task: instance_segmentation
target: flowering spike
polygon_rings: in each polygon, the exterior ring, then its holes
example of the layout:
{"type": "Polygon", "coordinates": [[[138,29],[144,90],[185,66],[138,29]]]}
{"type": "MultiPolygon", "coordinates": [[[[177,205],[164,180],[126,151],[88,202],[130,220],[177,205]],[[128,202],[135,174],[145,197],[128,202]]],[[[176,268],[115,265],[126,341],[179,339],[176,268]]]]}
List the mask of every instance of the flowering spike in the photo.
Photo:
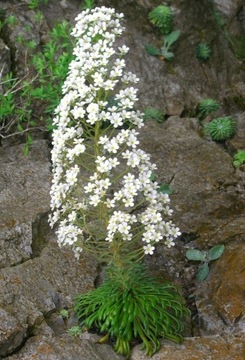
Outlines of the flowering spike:
{"type": "Polygon", "coordinates": [[[156,170],[156,165],[150,162],[150,156],[139,148],[138,132],[134,129],[143,127],[143,114],[133,108],[137,99],[137,90],[134,85],[139,79],[133,74],[125,70],[125,62],[123,58],[129,49],[124,45],[117,49],[115,42],[125,29],[120,23],[124,15],[116,13],[114,9],[103,7],[85,11],[78,15],[72,34],[76,39],[76,45],[73,52],[75,56],[69,67],[69,73],[62,90],[63,96],[57,109],[54,123],[52,159],[53,165],[53,179],[51,191],[51,211],[50,222],[52,226],[58,222],[59,226],[57,232],[59,246],[71,245],[77,257],[83,249],[95,253],[102,259],[110,261],[110,257],[117,251],[121,251],[126,247],[139,256],[139,245],[141,255],[154,253],[156,243],[162,240],[169,247],[174,246],[174,240],[180,233],[173,223],[164,218],[173,213],[168,205],[170,196],[159,192],[159,186],[156,181],[151,181],[151,174],[156,170]],[[143,241],[142,247],[138,244],[143,241]],[[113,98],[114,102],[109,101],[113,98]]]}

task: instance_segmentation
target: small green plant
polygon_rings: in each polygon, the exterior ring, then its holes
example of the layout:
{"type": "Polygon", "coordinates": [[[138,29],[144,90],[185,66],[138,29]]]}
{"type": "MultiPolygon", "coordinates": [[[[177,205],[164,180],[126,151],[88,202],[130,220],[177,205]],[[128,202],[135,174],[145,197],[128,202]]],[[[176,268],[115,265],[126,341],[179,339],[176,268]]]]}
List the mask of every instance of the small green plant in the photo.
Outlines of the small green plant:
{"type": "Polygon", "coordinates": [[[41,22],[42,21],[44,17],[41,11],[37,11],[35,14],[35,19],[37,22],[41,22]]]}
{"type": "Polygon", "coordinates": [[[209,137],[213,140],[218,141],[224,141],[231,138],[234,134],[236,129],[236,124],[234,120],[229,116],[227,117],[223,117],[217,118],[208,123],[204,128],[204,134],[209,137]]]}
{"type": "Polygon", "coordinates": [[[197,249],[195,249],[187,250],[186,255],[187,259],[189,260],[196,261],[200,261],[201,263],[198,268],[198,271],[196,276],[196,280],[201,281],[205,280],[209,273],[209,264],[210,262],[218,259],[222,254],[224,250],[225,246],[223,245],[218,245],[213,247],[208,251],[201,251],[197,249]]]}
{"type": "Polygon", "coordinates": [[[235,54],[240,61],[245,62],[245,35],[243,35],[233,41],[233,47],[235,54]]]}
{"type": "Polygon", "coordinates": [[[17,20],[15,16],[14,15],[10,15],[6,18],[5,23],[9,25],[14,25],[15,24],[17,20]]]}
{"type": "Polygon", "coordinates": [[[80,326],[74,326],[72,327],[67,330],[68,334],[73,336],[76,337],[80,336],[82,332],[82,330],[80,326]]]}
{"type": "Polygon", "coordinates": [[[203,120],[206,117],[211,113],[218,110],[220,106],[218,102],[216,100],[209,98],[202,100],[199,104],[197,110],[199,120],[203,120]]]}
{"type": "Polygon", "coordinates": [[[36,44],[34,41],[25,41],[21,35],[15,40],[24,44],[32,55],[29,58],[29,66],[33,68],[35,73],[31,81],[27,82],[25,79],[15,79],[10,72],[1,82],[3,89],[3,93],[0,97],[0,136],[4,138],[18,134],[25,134],[26,142],[24,153],[28,154],[28,149],[32,142],[30,131],[34,128],[38,127],[41,131],[52,130],[53,128],[51,118],[61,96],[63,82],[67,74],[69,63],[73,60],[72,50],[74,45],[70,35],[70,26],[66,21],[56,24],[49,34],[50,40],[43,46],[42,51],[35,52],[36,44]],[[42,123],[43,119],[43,114],[45,114],[46,122],[42,123]]]}
{"type": "Polygon", "coordinates": [[[144,110],[144,120],[154,120],[160,123],[164,122],[164,113],[160,110],[153,107],[149,107],[144,110]]]}
{"type": "Polygon", "coordinates": [[[84,9],[93,9],[95,6],[95,0],[84,0],[84,3],[82,7],[84,9]]]}
{"type": "Polygon", "coordinates": [[[242,150],[238,150],[236,154],[234,155],[234,159],[233,164],[235,167],[239,167],[244,164],[245,164],[245,151],[243,148],[242,150]]]}
{"type": "Polygon", "coordinates": [[[226,23],[226,22],[222,16],[219,10],[217,9],[215,9],[214,13],[214,17],[216,22],[219,27],[223,29],[226,23]]]}
{"type": "Polygon", "coordinates": [[[160,5],[155,8],[149,13],[148,17],[150,22],[160,30],[162,34],[167,35],[172,31],[173,23],[173,17],[172,12],[169,6],[164,5],[160,5]]]}
{"type": "Polygon", "coordinates": [[[45,6],[48,2],[48,0],[29,0],[28,3],[28,8],[31,10],[33,10],[37,8],[41,5],[44,4],[45,6]]]}
{"type": "Polygon", "coordinates": [[[67,319],[69,316],[69,311],[67,309],[63,309],[61,310],[60,311],[60,315],[61,315],[63,319],[67,319]]]}
{"type": "Polygon", "coordinates": [[[180,31],[177,30],[172,32],[168,35],[165,35],[163,38],[163,45],[160,49],[160,50],[156,48],[152,45],[146,45],[145,48],[148,54],[155,56],[159,56],[163,58],[165,60],[172,60],[174,56],[174,54],[170,51],[170,47],[177,41],[180,35],[180,31]]]}
{"type": "Polygon", "coordinates": [[[211,54],[211,50],[209,46],[205,43],[199,43],[196,47],[196,56],[199,61],[206,61],[210,58],[211,54]]]}

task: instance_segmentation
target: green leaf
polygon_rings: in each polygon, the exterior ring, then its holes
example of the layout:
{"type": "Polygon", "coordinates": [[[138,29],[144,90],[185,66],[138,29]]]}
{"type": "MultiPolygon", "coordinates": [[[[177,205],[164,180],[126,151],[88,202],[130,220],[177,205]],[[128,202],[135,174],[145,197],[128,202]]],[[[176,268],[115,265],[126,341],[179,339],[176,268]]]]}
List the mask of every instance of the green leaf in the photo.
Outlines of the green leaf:
{"type": "Polygon", "coordinates": [[[196,279],[197,281],[201,281],[205,280],[209,273],[209,267],[207,263],[200,265],[198,269],[197,276],[196,274],[196,279]]]}
{"type": "Polygon", "coordinates": [[[168,35],[166,35],[165,34],[164,39],[165,46],[169,48],[173,43],[177,41],[180,35],[180,31],[177,30],[172,32],[168,35]]]}
{"type": "Polygon", "coordinates": [[[154,172],[152,172],[150,176],[150,181],[155,181],[156,180],[156,176],[154,172]]]}
{"type": "Polygon", "coordinates": [[[17,126],[18,131],[21,132],[25,129],[19,124],[17,126]]]}
{"type": "Polygon", "coordinates": [[[224,250],[225,246],[223,245],[218,245],[213,247],[209,250],[209,254],[210,260],[215,260],[219,258],[222,254],[224,250]]]}
{"type": "Polygon", "coordinates": [[[199,250],[195,249],[191,249],[186,251],[186,256],[189,260],[198,261],[205,261],[206,259],[206,252],[203,252],[199,250]]]}
{"type": "Polygon", "coordinates": [[[164,56],[166,60],[172,60],[174,58],[174,54],[171,52],[164,52],[163,55],[164,56]]]}
{"type": "Polygon", "coordinates": [[[146,50],[148,54],[155,56],[160,56],[161,54],[161,52],[156,48],[152,45],[148,44],[150,45],[145,45],[145,50],[146,50]]]}
{"type": "Polygon", "coordinates": [[[24,146],[24,156],[27,156],[29,152],[29,143],[26,143],[24,146]]]}
{"type": "Polygon", "coordinates": [[[167,184],[161,184],[159,188],[158,187],[158,192],[161,193],[169,194],[169,195],[173,194],[173,189],[167,184]]]}

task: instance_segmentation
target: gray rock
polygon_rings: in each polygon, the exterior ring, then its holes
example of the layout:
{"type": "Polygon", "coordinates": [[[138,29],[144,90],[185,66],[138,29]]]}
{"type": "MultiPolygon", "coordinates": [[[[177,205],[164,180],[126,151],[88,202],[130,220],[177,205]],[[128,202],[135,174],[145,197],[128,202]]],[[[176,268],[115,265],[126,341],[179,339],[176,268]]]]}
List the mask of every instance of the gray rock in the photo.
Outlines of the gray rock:
{"type": "Polygon", "coordinates": [[[33,252],[32,247],[33,228],[35,222],[40,214],[49,211],[49,192],[51,176],[48,147],[44,140],[35,141],[31,148],[29,156],[25,157],[23,153],[23,146],[19,145],[5,149],[0,149],[0,233],[0,267],[15,265],[31,258],[33,252]]]}
{"type": "MultiPolygon", "coordinates": [[[[0,61],[0,81],[2,77],[2,76],[6,75],[10,70],[11,62],[11,56],[9,47],[6,45],[2,39],[0,39],[0,52],[1,56],[0,61]]],[[[0,89],[1,91],[1,87],[0,89]]]]}
{"type": "Polygon", "coordinates": [[[220,12],[228,18],[230,19],[234,18],[238,11],[244,4],[243,0],[214,0],[215,5],[216,5],[220,12]]]}
{"type": "Polygon", "coordinates": [[[76,360],[80,359],[85,360],[121,360],[125,358],[115,354],[112,348],[108,345],[100,345],[93,341],[86,340],[79,338],[73,337],[69,335],[62,335],[64,336],[53,338],[46,339],[46,337],[38,336],[32,338],[28,340],[23,349],[16,355],[11,356],[6,358],[6,360],[28,360],[38,358],[38,360],[76,360]]]}
{"type": "MultiPolygon", "coordinates": [[[[245,351],[245,342],[244,338],[213,336],[198,337],[187,338],[180,344],[174,344],[164,340],[161,344],[161,348],[158,353],[152,356],[151,360],[164,360],[168,359],[175,360],[200,360],[222,360],[243,360],[245,351]]],[[[138,346],[133,349],[131,360],[147,360],[148,358],[140,348],[140,346],[138,346]]]]}
{"type": "Polygon", "coordinates": [[[73,295],[80,293],[85,292],[92,288],[94,279],[96,276],[96,265],[90,258],[82,257],[80,261],[75,260],[72,252],[64,249],[60,250],[55,243],[50,242],[48,246],[44,248],[40,256],[13,267],[0,270],[0,310],[0,323],[7,324],[0,326],[1,334],[0,339],[0,356],[5,356],[17,348],[21,342],[27,339],[33,331],[33,329],[45,321],[50,325],[54,332],[57,332],[57,325],[51,315],[56,312],[65,307],[70,308],[73,306],[73,295]]]}
{"type": "Polygon", "coordinates": [[[218,143],[202,138],[196,128],[196,121],[185,118],[171,117],[162,125],[150,122],[141,130],[142,147],[154,156],[151,156],[158,167],[158,182],[170,184],[175,192],[171,197],[175,209],[173,221],[179,226],[183,233],[196,234],[197,241],[201,248],[227,241],[231,238],[244,233],[245,229],[244,217],[245,213],[245,201],[243,189],[245,178],[234,171],[232,164],[232,158],[218,143]]]}

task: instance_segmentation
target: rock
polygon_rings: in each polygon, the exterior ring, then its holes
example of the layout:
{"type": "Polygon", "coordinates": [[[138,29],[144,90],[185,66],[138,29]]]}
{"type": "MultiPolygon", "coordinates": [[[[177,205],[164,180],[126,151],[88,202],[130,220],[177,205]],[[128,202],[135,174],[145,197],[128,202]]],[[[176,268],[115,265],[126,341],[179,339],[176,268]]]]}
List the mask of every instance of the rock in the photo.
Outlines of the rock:
{"type": "Polygon", "coordinates": [[[6,354],[15,350],[15,349],[19,347],[23,340],[26,333],[25,330],[26,330],[24,326],[19,323],[15,318],[8,313],[2,309],[0,309],[0,346],[1,344],[0,356],[6,354]]]}
{"type": "Polygon", "coordinates": [[[37,336],[32,338],[28,340],[24,347],[18,354],[11,356],[7,357],[6,360],[32,360],[36,359],[41,360],[64,360],[62,359],[76,360],[80,359],[85,360],[122,360],[125,358],[115,354],[111,346],[107,345],[100,345],[95,343],[91,341],[86,340],[79,337],[73,337],[69,335],[62,335],[64,336],[53,338],[46,338],[41,336],[37,336]]]}
{"type": "MultiPolygon", "coordinates": [[[[127,67],[141,79],[138,85],[140,104],[141,109],[151,106],[158,108],[168,115],[192,114],[198,103],[205,98],[213,98],[222,102],[224,95],[229,88],[231,83],[238,83],[243,75],[237,70],[240,64],[232,52],[222,30],[218,28],[212,11],[212,7],[207,5],[206,1],[175,1],[172,5],[174,9],[174,30],[181,30],[181,36],[170,50],[174,53],[174,58],[171,62],[161,61],[159,57],[150,56],[145,50],[145,44],[151,44],[160,49],[162,36],[150,24],[148,20],[148,13],[154,6],[147,1],[115,1],[115,9],[125,14],[126,31],[121,41],[131,48],[127,60],[127,67]],[[211,47],[212,55],[208,61],[204,63],[198,61],[195,55],[196,47],[199,42],[205,42],[211,47]],[[137,12],[137,22],[135,16],[137,12]],[[226,62],[222,61],[225,57],[226,62]]],[[[107,5],[112,6],[111,1],[102,1],[107,5]]]]}
{"type": "Polygon", "coordinates": [[[2,77],[2,76],[6,75],[10,70],[11,62],[11,58],[10,51],[9,47],[5,44],[3,40],[0,37],[0,52],[1,56],[0,63],[0,81],[2,77]]]}
{"type": "Polygon", "coordinates": [[[0,267],[8,266],[12,266],[31,258],[33,254],[32,245],[33,230],[35,233],[35,225],[39,215],[49,211],[50,202],[49,193],[51,177],[49,157],[49,150],[45,140],[39,140],[34,142],[30,150],[28,157],[25,157],[23,153],[23,145],[19,145],[0,150],[0,165],[1,169],[0,178],[0,199],[1,197],[0,210],[0,267]]]}
{"type": "MultiPolygon", "coordinates": [[[[215,336],[213,337],[194,337],[185,339],[182,344],[174,344],[164,340],[161,344],[162,346],[157,354],[153,355],[151,359],[154,360],[164,360],[168,359],[175,360],[198,360],[202,359],[209,360],[243,360],[245,351],[245,342],[244,338],[228,337],[215,336]]],[[[140,346],[138,346],[133,349],[132,353],[131,360],[147,360],[148,358],[140,348],[140,346]]]]}
{"type": "Polygon", "coordinates": [[[245,178],[234,172],[232,164],[232,157],[217,143],[200,137],[196,129],[197,124],[194,120],[176,117],[170,117],[164,124],[157,124],[149,121],[141,132],[142,147],[151,154],[158,167],[157,173],[159,183],[168,183],[175,192],[171,197],[175,210],[173,219],[183,233],[196,235],[197,245],[203,249],[219,243],[225,243],[235,236],[239,236],[245,232],[245,200],[243,191],[245,178]]]}
{"type": "MultiPolygon", "coordinates": [[[[39,325],[47,319],[47,322],[56,333],[61,331],[55,322],[53,313],[60,310],[65,307],[70,308],[73,306],[73,295],[80,293],[85,292],[93,287],[94,278],[96,277],[96,263],[84,256],[79,262],[74,257],[73,253],[69,250],[63,249],[61,251],[55,243],[50,242],[48,246],[44,248],[39,258],[32,259],[22,264],[0,270],[0,329],[1,333],[0,338],[0,356],[5,356],[13,351],[32,334],[34,328],[38,328],[39,325]]],[[[42,333],[42,327],[38,329],[42,333]]]]}
{"type": "Polygon", "coordinates": [[[214,0],[214,2],[220,12],[228,18],[231,19],[235,17],[239,10],[240,9],[241,9],[244,4],[243,0],[214,0]]]}
{"type": "Polygon", "coordinates": [[[211,264],[211,272],[206,281],[199,285],[196,291],[196,302],[199,318],[201,335],[220,334],[232,334],[238,336],[245,332],[245,300],[244,296],[245,290],[244,262],[245,250],[245,245],[242,243],[238,244],[227,245],[223,254],[219,260],[211,264]]]}

